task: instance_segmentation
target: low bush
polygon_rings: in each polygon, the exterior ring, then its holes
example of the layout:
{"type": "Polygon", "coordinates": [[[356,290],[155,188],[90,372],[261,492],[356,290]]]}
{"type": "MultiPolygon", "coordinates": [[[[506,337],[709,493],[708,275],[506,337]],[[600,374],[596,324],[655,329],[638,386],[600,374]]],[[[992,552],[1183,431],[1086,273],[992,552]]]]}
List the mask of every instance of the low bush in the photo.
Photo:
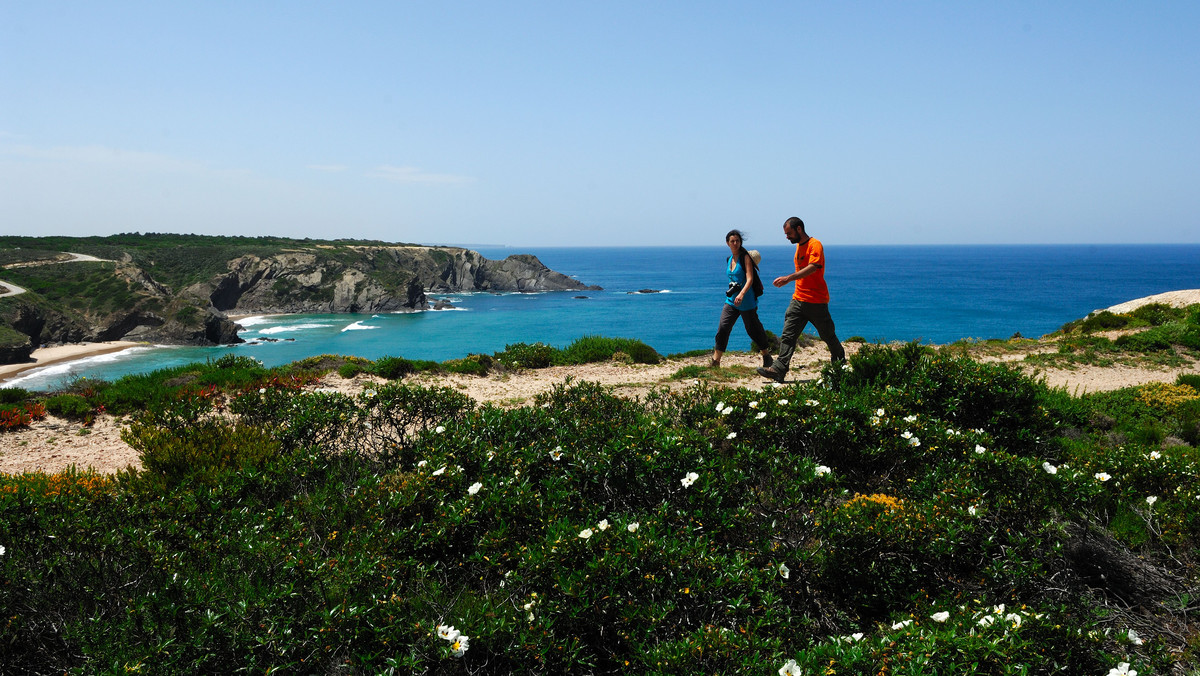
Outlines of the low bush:
{"type": "Polygon", "coordinates": [[[31,398],[32,393],[22,388],[16,387],[4,387],[0,389],[0,405],[19,403],[23,402],[31,398]]]}
{"type": "Polygon", "coordinates": [[[554,355],[554,364],[559,365],[583,364],[609,361],[615,352],[623,352],[629,355],[635,363],[658,364],[662,357],[652,348],[641,341],[634,339],[593,336],[581,337],[554,355]]]}
{"type": "Polygon", "coordinates": [[[385,356],[374,361],[370,368],[370,373],[388,380],[395,380],[400,379],[415,372],[417,369],[411,361],[399,357],[385,356]]]}
{"type": "Polygon", "coordinates": [[[60,417],[78,420],[83,420],[93,415],[93,407],[85,397],[75,394],[64,394],[48,397],[44,402],[47,412],[60,417]]]}
{"type": "Polygon", "coordinates": [[[518,343],[506,345],[504,352],[499,352],[494,355],[495,360],[507,367],[516,368],[533,369],[544,368],[550,366],[556,351],[552,346],[539,342],[534,344],[518,343]]]}
{"type": "Polygon", "coordinates": [[[440,363],[440,368],[447,372],[468,375],[482,376],[487,375],[493,364],[493,358],[487,355],[477,354],[472,354],[464,358],[447,360],[440,363]]]}

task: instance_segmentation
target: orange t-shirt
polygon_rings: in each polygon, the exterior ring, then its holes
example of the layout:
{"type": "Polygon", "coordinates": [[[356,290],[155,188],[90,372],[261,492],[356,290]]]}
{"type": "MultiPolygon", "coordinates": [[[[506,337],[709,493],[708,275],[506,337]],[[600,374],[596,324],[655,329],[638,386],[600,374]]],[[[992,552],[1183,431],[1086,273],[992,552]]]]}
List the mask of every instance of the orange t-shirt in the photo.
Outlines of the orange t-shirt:
{"type": "Polygon", "coordinates": [[[814,273],[795,281],[795,290],[792,298],[796,301],[814,303],[829,303],[830,298],[824,275],[825,257],[822,244],[816,239],[811,237],[803,244],[797,244],[794,259],[796,272],[813,263],[819,267],[814,273]]]}

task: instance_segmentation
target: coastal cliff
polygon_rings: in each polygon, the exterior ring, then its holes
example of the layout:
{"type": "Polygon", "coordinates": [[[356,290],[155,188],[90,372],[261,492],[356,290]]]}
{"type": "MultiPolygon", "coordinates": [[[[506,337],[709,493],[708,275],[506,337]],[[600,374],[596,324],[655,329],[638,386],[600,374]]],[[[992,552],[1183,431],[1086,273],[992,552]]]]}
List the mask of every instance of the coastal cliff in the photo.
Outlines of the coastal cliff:
{"type": "Polygon", "coordinates": [[[240,342],[237,325],[228,315],[287,313],[346,313],[405,312],[435,309],[427,294],[477,291],[510,292],[576,291],[594,288],[546,267],[534,256],[524,253],[493,261],[470,249],[338,240],[328,241],[164,235],[123,235],[106,238],[32,238],[0,237],[0,280],[19,287],[22,293],[0,297],[0,327],[7,327],[12,350],[0,352],[0,361],[42,344],[126,339],[175,344],[226,344],[240,342]],[[86,255],[64,255],[64,251],[82,252],[86,255]]]}

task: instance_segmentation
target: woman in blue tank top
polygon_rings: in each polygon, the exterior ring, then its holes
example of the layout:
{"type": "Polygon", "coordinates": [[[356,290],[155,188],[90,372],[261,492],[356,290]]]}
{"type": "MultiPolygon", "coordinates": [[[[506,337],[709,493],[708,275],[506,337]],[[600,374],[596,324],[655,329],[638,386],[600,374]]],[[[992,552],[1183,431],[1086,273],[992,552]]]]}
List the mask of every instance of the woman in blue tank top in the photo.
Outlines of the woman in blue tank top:
{"type": "Polygon", "coordinates": [[[757,272],[757,261],[743,246],[743,234],[737,229],[728,232],[725,238],[732,254],[726,259],[725,268],[729,283],[717,333],[715,339],[715,346],[710,367],[719,367],[722,356],[727,348],[729,336],[737,320],[740,316],[748,335],[762,352],[764,367],[770,367],[772,363],[770,342],[757,315],[757,296],[753,289],[757,272]]]}

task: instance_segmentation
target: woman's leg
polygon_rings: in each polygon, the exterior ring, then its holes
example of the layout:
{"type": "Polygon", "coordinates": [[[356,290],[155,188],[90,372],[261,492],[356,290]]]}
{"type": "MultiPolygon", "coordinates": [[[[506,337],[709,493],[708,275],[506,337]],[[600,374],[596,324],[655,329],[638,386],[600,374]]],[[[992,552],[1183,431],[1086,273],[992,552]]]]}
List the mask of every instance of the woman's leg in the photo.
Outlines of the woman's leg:
{"type": "Polygon", "coordinates": [[[715,347],[711,366],[716,367],[720,365],[720,361],[722,354],[726,351],[730,335],[733,327],[740,313],[730,304],[724,303],[721,316],[718,331],[715,337],[715,347]]]}
{"type": "Polygon", "coordinates": [[[773,364],[770,341],[762,324],[757,314],[756,310],[741,312],[744,326],[748,335],[760,349],[763,359],[763,367],[770,368],[773,364]]]}

